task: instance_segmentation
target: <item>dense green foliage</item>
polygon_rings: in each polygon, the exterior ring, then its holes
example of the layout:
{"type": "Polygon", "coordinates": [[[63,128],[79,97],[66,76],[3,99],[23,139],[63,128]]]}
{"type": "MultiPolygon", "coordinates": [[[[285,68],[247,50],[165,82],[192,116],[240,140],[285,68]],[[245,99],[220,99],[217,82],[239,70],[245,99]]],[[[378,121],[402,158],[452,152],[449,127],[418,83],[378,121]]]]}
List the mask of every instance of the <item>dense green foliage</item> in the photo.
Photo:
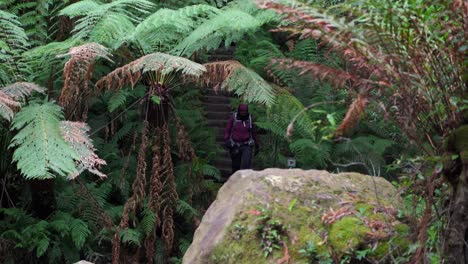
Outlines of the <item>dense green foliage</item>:
{"type": "MultiPolygon", "coordinates": [[[[356,171],[393,180],[406,191],[409,209],[416,203],[413,225],[420,241],[429,236],[425,247],[413,246],[407,254],[420,261],[423,253],[433,260],[439,259],[442,249],[439,240],[448,214],[435,216],[430,209],[445,206],[443,197],[449,188],[435,179],[443,170],[432,173],[432,168],[441,166],[444,153],[443,141],[461,122],[466,106],[466,56],[466,45],[459,18],[453,8],[467,8],[461,1],[439,1],[429,4],[422,1],[397,1],[375,0],[353,5],[354,1],[269,1],[261,4],[248,0],[134,1],[126,0],[104,1],[0,0],[0,182],[2,188],[0,218],[0,263],[71,263],[83,259],[99,263],[127,263],[131,262],[178,263],[191,242],[193,232],[224,179],[212,163],[223,150],[215,144],[216,131],[208,129],[201,98],[206,87],[228,91],[233,95],[233,110],[240,101],[249,103],[260,133],[263,151],[253,160],[257,168],[286,167],[286,158],[295,157],[299,168],[335,171],[356,171]],[[227,62],[212,61],[212,54],[225,49],[236,49],[227,62]],[[399,173],[410,178],[398,182],[399,173]],[[430,185],[430,195],[423,190],[430,185]]],[[[314,254],[313,245],[307,245],[302,254],[314,254]]],[[[460,157],[452,152],[450,160],[459,165],[460,157]]],[[[277,249],[265,247],[266,256],[277,249]]],[[[265,239],[277,239],[266,233],[265,239]]]]}

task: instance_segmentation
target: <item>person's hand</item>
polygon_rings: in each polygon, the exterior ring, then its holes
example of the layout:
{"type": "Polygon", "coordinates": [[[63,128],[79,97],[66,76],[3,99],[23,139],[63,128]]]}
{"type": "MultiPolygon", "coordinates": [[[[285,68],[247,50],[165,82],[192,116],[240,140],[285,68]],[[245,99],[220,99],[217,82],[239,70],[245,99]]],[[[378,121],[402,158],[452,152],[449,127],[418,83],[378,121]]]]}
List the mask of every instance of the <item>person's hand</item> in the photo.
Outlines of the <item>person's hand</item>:
{"type": "Polygon", "coordinates": [[[254,156],[257,156],[259,152],[259,145],[255,145],[254,156]]]}
{"type": "Polygon", "coordinates": [[[231,142],[230,140],[225,140],[224,142],[224,146],[228,149],[230,149],[232,147],[231,142]]]}

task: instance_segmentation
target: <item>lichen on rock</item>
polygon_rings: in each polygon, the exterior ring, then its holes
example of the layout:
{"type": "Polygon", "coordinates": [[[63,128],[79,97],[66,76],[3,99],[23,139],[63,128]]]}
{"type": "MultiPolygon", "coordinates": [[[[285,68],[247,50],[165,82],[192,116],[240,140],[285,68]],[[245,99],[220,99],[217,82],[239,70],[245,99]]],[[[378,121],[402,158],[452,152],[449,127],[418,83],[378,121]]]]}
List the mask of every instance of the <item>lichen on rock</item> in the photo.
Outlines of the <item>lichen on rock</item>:
{"type": "Polygon", "coordinates": [[[402,207],[401,201],[395,189],[389,182],[382,178],[353,173],[332,174],[325,171],[310,170],[306,171],[297,169],[293,170],[268,169],[260,172],[248,170],[236,172],[220,190],[216,201],[210,206],[194,236],[194,240],[184,257],[183,263],[258,263],[332,263],[346,258],[351,259],[356,258],[356,252],[367,250],[366,259],[371,262],[379,261],[383,263],[394,254],[398,254],[405,250],[409,243],[407,236],[408,227],[396,217],[396,211],[402,207]]]}

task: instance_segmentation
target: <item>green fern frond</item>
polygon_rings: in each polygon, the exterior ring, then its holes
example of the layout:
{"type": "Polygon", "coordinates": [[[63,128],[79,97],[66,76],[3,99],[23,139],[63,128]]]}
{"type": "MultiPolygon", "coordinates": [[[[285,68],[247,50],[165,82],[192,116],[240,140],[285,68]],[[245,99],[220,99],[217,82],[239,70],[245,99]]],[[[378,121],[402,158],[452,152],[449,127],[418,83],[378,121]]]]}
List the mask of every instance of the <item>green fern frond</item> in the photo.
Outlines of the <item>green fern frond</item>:
{"type": "Polygon", "coordinates": [[[19,131],[12,140],[11,147],[16,147],[13,156],[13,160],[17,162],[17,166],[26,179],[40,179],[53,178],[55,173],[61,176],[65,176],[77,173],[74,160],[80,159],[75,151],[69,147],[61,135],[59,122],[63,115],[60,107],[52,103],[44,103],[42,104],[33,104],[22,109],[14,118],[12,124],[12,129],[19,131]]]}
{"type": "MultiPolygon", "coordinates": [[[[113,39],[117,36],[123,37],[125,32],[122,28],[118,28],[120,23],[127,29],[132,29],[133,27],[132,22],[137,22],[141,21],[141,14],[145,14],[149,12],[150,9],[154,7],[154,4],[149,1],[143,0],[118,0],[103,4],[90,0],[85,0],[70,5],[60,11],[58,15],[65,15],[71,18],[80,17],[77,21],[74,31],[74,37],[76,38],[87,39],[91,37],[96,38],[100,36],[106,36],[106,41],[113,39]]],[[[103,39],[93,39],[93,41],[99,41],[103,39]]]]}
{"type": "Polygon", "coordinates": [[[0,51],[7,52],[13,52],[16,50],[21,50],[25,48],[29,45],[27,36],[17,16],[13,14],[0,10],[0,40],[3,44],[3,48],[0,51]]]}
{"type": "Polygon", "coordinates": [[[136,229],[127,228],[125,229],[120,231],[121,240],[124,244],[125,243],[139,247],[141,245],[141,241],[143,237],[142,233],[140,232],[136,229]]]}
{"type": "Polygon", "coordinates": [[[118,205],[120,206],[112,206],[106,209],[106,212],[115,224],[121,218],[123,211],[123,205],[118,205]]]}
{"type": "Polygon", "coordinates": [[[139,226],[145,235],[147,235],[151,233],[154,229],[157,221],[156,215],[151,211],[147,209],[144,211],[144,215],[141,221],[140,222],[139,226]]]}
{"type": "Polygon", "coordinates": [[[112,97],[109,99],[107,109],[108,107],[108,111],[112,113],[113,112],[118,108],[124,105],[125,105],[129,93],[125,90],[120,90],[114,93],[113,93],[112,97]]]}
{"type": "Polygon", "coordinates": [[[261,103],[271,107],[275,102],[275,94],[273,88],[262,78],[258,74],[252,70],[248,68],[244,67],[240,67],[234,71],[234,74],[223,83],[223,86],[227,87],[227,90],[232,92],[240,97],[247,102],[252,103],[261,103]]]}
{"type": "Polygon", "coordinates": [[[137,26],[132,34],[128,39],[129,41],[138,43],[145,53],[149,53],[157,51],[168,51],[182,39],[188,35],[199,25],[208,18],[221,12],[216,8],[208,5],[192,5],[174,10],[163,8],[148,17],[137,26]]]}
{"type": "Polygon", "coordinates": [[[82,248],[86,240],[91,234],[91,232],[86,223],[80,219],[73,219],[73,220],[70,225],[70,233],[73,241],[75,245],[78,249],[82,248]]]}
{"type": "Polygon", "coordinates": [[[50,243],[50,239],[48,237],[44,237],[38,241],[36,245],[36,257],[41,257],[46,252],[48,248],[50,243]]]}
{"type": "Polygon", "coordinates": [[[202,167],[202,171],[203,175],[210,176],[217,180],[222,180],[221,174],[219,169],[214,166],[207,164],[203,164],[202,167]]]}
{"type": "Polygon", "coordinates": [[[219,86],[221,89],[225,89],[239,96],[247,102],[252,102],[261,103],[270,106],[274,103],[275,97],[275,93],[272,87],[255,72],[252,70],[247,68],[234,59],[229,61],[221,61],[203,64],[207,70],[199,79],[199,81],[206,86],[211,87],[215,90],[217,90],[219,86]]]}
{"type": "Polygon", "coordinates": [[[184,216],[188,218],[191,218],[195,216],[199,216],[199,214],[197,210],[190,205],[190,204],[183,200],[178,200],[177,203],[176,208],[176,212],[180,215],[184,216]]]}
{"type": "Polygon", "coordinates": [[[230,46],[234,42],[240,40],[245,34],[252,33],[259,29],[262,23],[249,14],[235,9],[229,9],[224,11],[203,23],[173,49],[173,53],[188,56],[188,57],[197,51],[202,50],[212,50],[218,48],[223,41],[226,47],[230,46]]]}

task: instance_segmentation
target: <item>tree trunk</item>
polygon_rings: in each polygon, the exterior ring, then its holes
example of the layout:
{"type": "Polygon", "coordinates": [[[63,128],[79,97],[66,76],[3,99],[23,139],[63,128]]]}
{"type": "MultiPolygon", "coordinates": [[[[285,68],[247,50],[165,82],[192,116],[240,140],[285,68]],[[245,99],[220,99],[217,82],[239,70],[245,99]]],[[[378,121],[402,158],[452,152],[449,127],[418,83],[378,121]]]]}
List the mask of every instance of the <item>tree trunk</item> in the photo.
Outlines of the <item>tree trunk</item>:
{"type": "Polygon", "coordinates": [[[452,206],[450,209],[451,213],[446,233],[446,241],[444,246],[445,256],[445,263],[462,264],[468,263],[467,253],[468,254],[467,242],[468,228],[468,165],[464,165],[457,186],[454,186],[452,199],[453,201],[452,206]]]}
{"type": "Polygon", "coordinates": [[[468,125],[464,125],[454,131],[447,141],[447,154],[445,155],[444,172],[452,187],[452,198],[449,217],[446,231],[444,249],[445,263],[456,264],[463,264],[468,263],[468,248],[467,244],[468,230],[468,125]],[[457,157],[454,161],[452,157],[457,157]]]}

